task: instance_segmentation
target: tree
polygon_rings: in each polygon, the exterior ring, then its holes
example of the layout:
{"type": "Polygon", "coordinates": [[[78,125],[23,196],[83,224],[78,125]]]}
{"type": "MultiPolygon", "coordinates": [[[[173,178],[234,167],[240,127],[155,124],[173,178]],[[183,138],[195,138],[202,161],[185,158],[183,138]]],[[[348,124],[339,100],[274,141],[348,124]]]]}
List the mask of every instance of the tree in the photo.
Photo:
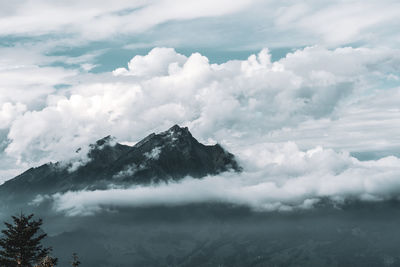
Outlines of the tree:
{"type": "Polygon", "coordinates": [[[56,258],[54,258],[50,256],[45,256],[47,257],[44,257],[38,265],[35,265],[35,267],[52,267],[56,266],[58,259],[56,258]]]}
{"type": "Polygon", "coordinates": [[[76,267],[78,267],[81,263],[78,258],[77,253],[73,253],[72,257],[73,259],[71,263],[71,266],[76,267]]]}
{"type": "Polygon", "coordinates": [[[51,248],[45,248],[41,245],[41,241],[48,235],[41,230],[42,220],[33,220],[33,214],[26,216],[22,214],[18,216],[12,216],[13,224],[5,222],[6,229],[1,231],[3,235],[0,239],[0,262],[0,266],[13,267],[31,267],[40,262],[48,256],[51,248]]]}

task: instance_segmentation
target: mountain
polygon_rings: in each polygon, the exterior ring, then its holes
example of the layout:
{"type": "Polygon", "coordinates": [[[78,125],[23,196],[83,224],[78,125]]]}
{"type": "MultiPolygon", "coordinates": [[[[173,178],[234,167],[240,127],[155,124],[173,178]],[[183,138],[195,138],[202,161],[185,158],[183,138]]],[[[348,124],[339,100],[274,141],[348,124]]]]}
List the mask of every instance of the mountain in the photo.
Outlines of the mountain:
{"type": "Polygon", "coordinates": [[[213,175],[230,170],[238,172],[241,170],[233,155],[225,150],[218,144],[209,146],[199,143],[192,135],[187,127],[183,128],[175,125],[166,131],[156,134],[154,132],[133,146],[122,145],[116,142],[112,137],[108,136],[92,144],[85,160],[68,164],[59,162],[45,164],[39,167],[30,169],[0,186],[0,196],[14,196],[23,194],[24,198],[39,194],[50,194],[72,190],[87,190],[104,189],[111,185],[124,186],[135,184],[146,184],[162,182],[176,181],[187,176],[199,178],[209,175],[213,175]]]}
{"type": "MultiPolygon", "coordinates": [[[[72,190],[105,188],[111,185],[124,186],[175,181],[188,176],[197,178],[226,171],[241,171],[233,155],[223,149],[220,145],[208,146],[201,144],[192,136],[187,128],[174,126],[167,131],[157,134],[151,134],[133,146],[118,144],[112,137],[108,136],[90,145],[87,155],[80,161],[65,163],[50,163],[29,170],[0,186],[0,221],[9,221],[10,216],[20,212],[28,214],[33,213],[44,221],[44,232],[49,234],[44,245],[54,247],[53,255],[59,258],[59,266],[69,266],[72,253],[77,252],[83,266],[109,267],[148,266],[192,266],[196,267],[217,266],[250,266],[254,267],[269,266],[400,266],[400,230],[400,201],[355,201],[338,205],[331,205],[323,201],[312,209],[283,212],[269,212],[255,211],[246,206],[215,202],[209,202],[179,205],[111,206],[92,214],[69,216],[55,209],[51,200],[43,202],[39,205],[26,205],[38,194],[50,194],[72,190]]],[[[79,154],[85,154],[80,149],[79,154]]]]}

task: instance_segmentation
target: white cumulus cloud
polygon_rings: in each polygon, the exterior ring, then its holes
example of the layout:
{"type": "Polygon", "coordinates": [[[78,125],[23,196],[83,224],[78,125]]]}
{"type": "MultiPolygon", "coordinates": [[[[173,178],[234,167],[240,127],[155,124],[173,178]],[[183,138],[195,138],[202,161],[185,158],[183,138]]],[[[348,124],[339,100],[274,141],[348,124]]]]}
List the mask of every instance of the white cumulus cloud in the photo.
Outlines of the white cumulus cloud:
{"type": "MultiPolygon", "coordinates": [[[[379,89],[382,83],[397,73],[400,60],[396,51],[387,49],[349,48],[328,49],[319,47],[308,47],[289,54],[280,60],[272,62],[267,48],[243,61],[231,61],[221,64],[210,64],[207,58],[196,52],[187,58],[168,48],[156,48],[147,55],[133,58],[123,75],[103,74],[83,75],[80,80],[64,91],[48,95],[45,108],[37,110],[28,110],[11,122],[8,137],[10,142],[6,149],[8,155],[29,162],[41,162],[67,159],[77,149],[109,134],[116,136],[118,140],[136,142],[151,132],[164,130],[176,123],[188,126],[199,140],[212,139],[222,143],[232,150],[240,150],[253,142],[259,142],[289,129],[288,140],[302,141],[302,135],[292,139],[290,133],[307,122],[323,128],[326,120],[353,120],[354,125],[374,122],[365,117],[349,117],[354,104],[363,100],[366,107],[371,99],[367,97],[379,89]]],[[[375,107],[376,111],[385,114],[389,112],[384,104],[375,107]]],[[[365,137],[372,140],[380,134],[374,130],[365,137]]],[[[399,113],[398,109],[391,109],[392,116],[399,113]]],[[[384,101],[392,101],[395,95],[384,101]]],[[[339,141],[335,148],[341,149],[339,141]]],[[[350,135],[347,142],[353,142],[350,135]]],[[[332,135],[338,130],[333,128],[332,135]]],[[[386,125],[393,128],[397,125],[386,125]]],[[[322,142],[317,145],[326,145],[322,142]]]]}

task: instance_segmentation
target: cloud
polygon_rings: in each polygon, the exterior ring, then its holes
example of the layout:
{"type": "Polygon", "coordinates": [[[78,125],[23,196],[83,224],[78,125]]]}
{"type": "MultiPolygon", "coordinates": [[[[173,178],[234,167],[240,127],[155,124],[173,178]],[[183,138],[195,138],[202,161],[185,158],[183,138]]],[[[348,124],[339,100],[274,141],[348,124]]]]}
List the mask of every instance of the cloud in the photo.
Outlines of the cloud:
{"type": "Polygon", "coordinates": [[[339,150],[343,150],[357,152],[364,155],[368,158],[375,158],[384,155],[394,155],[399,156],[400,139],[396,137],[400,135],[400,127],[398,127],[400,122],[399,111],[396,102],[400,93],[400,88],[396,87],[390,89],[373,91],[368,96],[362,97],[356,101],[352,102],[351,106],[338,110],[335,115],[330,118],[323,118],[316,120],[307,120],[296,126],[272,131],[269,136],[270,142],[283,142],[286,140],[295,140],[303,147],[311,147],[317,145],[321,145],[339,150]]]}
{"type": "MultiPolygon", "coordinates": [[[[54,210],[71,216],[82,215],[89,215],[115,207],[179,206],[188,204],[213,202],[247,206],[257,211],[289,211],[297,209],[310,209],[322,199],[328,198],[339,206],[347,200],[378,201],[397,198],[400,190],[399,178],[400,174],[400,159],[395,157],[388,157],[372,161],[360,161],[346,153],[337,153],[332,150],[319,147],[302,152],[294,143],[289,142],[281,145],[268,143],[258,144],[256,148],[249,148],[250,154],[244,159],[254,163],[246,164],[244,173],[227,173],[216,176],[210,176],[203,179],[194,179],[189,177],[180,182],[174,182],[149,186],[134,186],[130,188],[116,188],[105,190],[69,192],[45,197],[52,201],[54,210]]],[[[43,196],[38,196],[37,203],[43,201],[43,196]]]]}
{"type": "Polygon", "coordinates": [[[383,36],[388,32],[378,32],[384,28],[392,26],[392,18],[396,17],[399,13],[398,9],[399,7],[398,2],[394,1],[389,1],[383,5],[378,1],[354,1],[346,2],[336,1],[328,3],[317,3],[314,1],[309,1],[298,3],[293,1],[290,5],[280,7],[276,13],[275,25],[282,29],[292,30],[296,29],[303,33],[308,33],[310,38],[317,37],[320,44],[324,43],[326,44],[335,45],[362,41],[366,41],[370,43],[379,42],[378,36],[383,36]]]}
{"type": "Polygon", "coordinates": [[[133,58],[128,64],[128,69],[123,68],[119,68],[112,72],[115,76],[121,75],[144,76],[149,76],[151,77],[164,75],[168,74],[169,66],[177,65],[175,66],[178,67],[182,65],[187,59],[185,56],[176,53],[174,49],[170,48],[154,48],[147,55],[143,56],[138,55],[133,58]]]}
{"type": "Polygon", "coordinates": [[[20,2],[1,2],[2,12],[0,18],[0,36],[25,37],[33,37],[50,36],[55,39],[69,40],[67,44],[76,46],[86,42],[112,39],[125,40],[132,38],[139,43],[149,43],[153,45],[175,45],[195,47],[228,47],[232,49],[259,49],[267,44],[271,47],[298,47],[317,44],[331,46],[338,46],[353,43],[372,44],[380,46],[398,47],[399,41],[395,31],[398,27],[399,3],[394,0],[385,1],[369,0],[339,1],[321,2],[310,0],[300,2],[292,0],[283,2],[276,1],[240,0],[234,2],[225,0],[211,1],[178,0],[168,1],[163,0],[151,1],[115,1],[111,4],[106,1],[63,1],[55,3],[43,0],[27,0],[20,2]]]}
{"type": "MultiPolygon", "coordinates": [[[[46,106],[38,110],[28,110],[14,119],[10,124],[6,153],[24,162],[36,163],[69,159],[77,149],[110,134],[122,141],[136,142],[151,132],[162,131],[176,123],[188,126],[196,137],[203,141],[210,138],[223,144],[235,153],[239,153],[254,142],[264,142],[277,136],[286,136],[277,141],[284,142],[289,139],[298,142],[301,147],[308,149],[316,144],[301,142],[305,138],[296,134],[297,129],[311,124],[322,132],[327,122],[332,121],[332,131],[328,133],[335,137],[336,131],[344,133],[349,129],[357,131],[356,125],[376,123],[367,116],[354,116],[355,112],[371,108],[372,95],[378,95],[382,103],[373,105],[375,114],[396,116],[398,109],[387,110],[386,101],[396,102],[396,87],[391,89],[390,97],[384,97],[384,91],[378,94],[382,84],[397,74],[400,59],[396,50],[386,49],[352,48],[348,47],[331,50],[316,46],[294,51],[278,61],[273,62],[267,48],[243,61],[234,60],[221,64],[210,64],[207,58],[198,53],[186,57],[169,48],[155,48],[147,55],[134,57],[126,68],[105,74],[82,74],[77,81],[71,80],[71,86],[63,91],[47,96],[46,106]],[[344,126],[338,123],[348,121],[344,126]]],[[[342,141],[323,142],[324,138],[316,138],[323,146],[352,149],[341,145],[342,141]]],[[[371,131],[364,137],[371,143],[379,135],[376,131],[371,131]]],[[[347,136],[346,143],[352,143],[355,136],[347,136]]],[[[386,142],[395,138],[384,134],[386,142]]]]}
{"type": "Polygon", "coordinates": [[[8,128],[10,126],[11,122],[15,120],[16,117],[20,115],[26,110],[26,106],[20,103],[17,103],[14,105],[8,102],[3,104],[0,110],[0,129],[8,128]]]}
{"type": "Polygon", "coordinates": [[[38,1],[26,0],[22,3],[6,4],[7,12],[0,17],[0,35],[6,36],[10,35],[23,36],[55,35],[62,34],[76,36],[80,39],[99,40],[108,38],[118,34],[128,34],[145,31],[159,24],[174,20],[184,20],[224,15],[236,12],[247,6],[252,1],[246,0],[241,0],[234,3],[224,0],[216,2],[207,0],[201,2],[189,0],[184,1],[180,0],[167,1],[161,0],[148,2],[140,0],[127,2],[123,1],[114,1],[112,4],[106,1],[87,1],[83,3],[79,1],[63,1],[56,3],[42,0],[38,1]]]}
{"type": "Polygon", "coordinates": [[[0,106],[9,103],[14,106],[26,105],[26,110],[34,110],[43,108],[46,103],[47,96],[51,94],[55,94],[57,85],[63,84],[67,84],[69,79],[76,76],[79,72],[72,69],[65,69],[61,67],[51,66],[52,63],[57,60],[65,60],[65,57],[47,57],[42,55],[42,48],[32,45],[18,45],[11,47],[0,47],[0,52],[3,56],[0,60],[0,106]]]}
{"type": "Polygon", "coordinates": [[[156,147],[154,148],[149,152],[147,152],[143,155],[149,160],[157,160],[159,157],[162,151],[162,148],[160,147],[156,147]]]}
{"type": "Polygon", "coordinates": [[[1,2],[2,11],[0,15],[0,37],[11,43],[39,43],[44,46],[51,42],[52,48],[44,51],[44,55],[64,49],[68,52],[71,47],[86,47],[92,45],[97,48],[101,42],[106,42],[103,48],[132,46],[137,47],[172,46],[186,49],[207,48],[213,53],[221,51],[255,51],[267,46],[271,48],[296,48],[318,44],[329,47],[337,47],[351,44],[360,46],[397,48],[400,40],[396,33],[400,25],[397,18],[400,12],[399,3],[393,0],[383,2],[376,0],[363,0],[322,2],[313,0],[299,2],[294,0],[284,1],[237,0],[233,3],[225,0],[211,1],[177,0],[167,1],[163,0],[147,1],[140,0],[132,1],[115,1],[111,4],[106,1],[60,1],[56,3],[44,0],[25,0],[18,2],[1,2]]]}

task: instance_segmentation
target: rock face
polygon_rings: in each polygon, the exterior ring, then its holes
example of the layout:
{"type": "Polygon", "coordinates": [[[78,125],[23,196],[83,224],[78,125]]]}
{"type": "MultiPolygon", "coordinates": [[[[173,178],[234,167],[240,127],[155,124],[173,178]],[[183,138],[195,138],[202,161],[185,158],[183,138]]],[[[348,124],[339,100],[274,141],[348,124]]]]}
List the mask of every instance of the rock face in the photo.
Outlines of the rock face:
{"type": "Polygon", "coordinates": [[[59,163],[49,163],[36,168],[30,169],[0,186],[0,196],[20,194],[28,195],[49,194],[71,190],[79,190],[84,189],[91,190],[107,188],[110,184],[124,186],[135,184],[145,184],[178,180],[188,176],[199,178],[209,175],[213,175],[230,170],[238,172],[241,170],[233,155],[225,150],[218,144],[211,146],[207,146],[200,143],[192,136],[188,129],[175,125],[166,131],[158,134],[152,133],[134,146],[128,146],[117,143],[109,136],[99,140],[94,144],[90,145],[87,161],[76,166],[71,164],[59,163]]]}

